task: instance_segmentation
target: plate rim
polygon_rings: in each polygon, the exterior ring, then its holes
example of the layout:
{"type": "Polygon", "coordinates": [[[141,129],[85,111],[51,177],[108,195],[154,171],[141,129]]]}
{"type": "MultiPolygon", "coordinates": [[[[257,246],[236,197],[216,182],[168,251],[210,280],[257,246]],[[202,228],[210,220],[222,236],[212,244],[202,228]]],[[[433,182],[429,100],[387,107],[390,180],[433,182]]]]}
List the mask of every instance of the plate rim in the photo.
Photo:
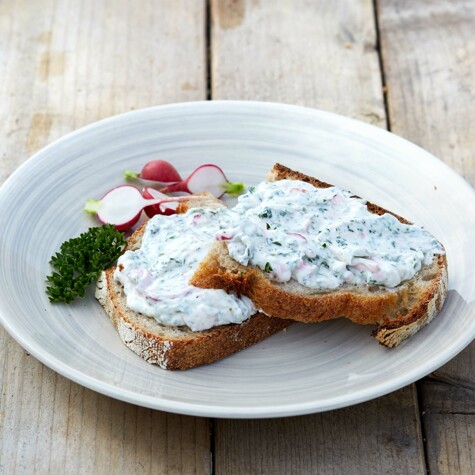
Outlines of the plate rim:
{"type": "Polygon", "coordinates": [[[94,129],[113,122],[122,120],[135,115],[139,116],[145,113],[152,113],[157,110],[188,108],[236,106],[246,106],[259,108],[264,107],[271,109],[287,109],[291,111],[316,115],[339,122],[346,122],[359,129],[370,128],[373,132],[397,143],[416,149],[435,165],[441,167],[452,174],[454,178],[458,179],[462,186],[475,197],[475,189],[458,173],[443,161],[427,150],[405,138],[385,129],[358,119],[325,110],[298,105],[267,101],[241,100],[203,100],[197,101],[181,102],[157,105],[131,110],[93,121],[60,137],[34,153],[30,156],[15,169],[0,186],[0,198],[3,193],[4,188],[9,185],[9,182],[15,179],[17,174],[21,173],[24,167],[31,166],[32,160],[36,162],[48,153],[50,149],[70,140],[78,135],[85,133],[90,129],[94,129]]]}
{"type": "MultiPolygon", "coordinates": [[[[245,407],[215,406],[176,401],[141,394],[117,386],[85,374],[48,353],[42,352],[40,345],[31,344],[9,324],[9,318],[0,313],[0,322],[13,339],[42,363],[68,379],[97,392],[119,400],[154,409],[201,417],[236,418],[268,418],[294,416],[327,411],[349,406],[380,397],[404,387],[425,376],[451,359],[469,345],[474,338],[475,334],[465,333],[451,352],[443,354],[443,358],[428,362],[422,368],[418,366],[396,378],[397,384],[390,380],[384,381],[371,390],[363,389],[334,398],[320,399],[316,405],[313,401],[275,405],[268,407],[245,407]]],[[[126,121],[131,117],[168,109],[191,109],[244,106],[257,109],[288,110],[298,113],[305,113],[315,115],[324,120],[330,120],[348,124],[359,129],[366,129],[407,147],[416,148],[429,160],[449,173],[454,180],[475,198],[475,191],[470,184],[454,170],[431,153],[413,143],[386,130],[365,122],[335,113],[312,108],[275,102],[253,101],[221,100],[217,101],[194,101],[152,106],[122,113],[90,123],[63,136],[38,151],[16,168],[0,187],[0,200],[24,170],[48,154],[51,149],[71,140],[77,136],[117,121],[126,121]]]]}

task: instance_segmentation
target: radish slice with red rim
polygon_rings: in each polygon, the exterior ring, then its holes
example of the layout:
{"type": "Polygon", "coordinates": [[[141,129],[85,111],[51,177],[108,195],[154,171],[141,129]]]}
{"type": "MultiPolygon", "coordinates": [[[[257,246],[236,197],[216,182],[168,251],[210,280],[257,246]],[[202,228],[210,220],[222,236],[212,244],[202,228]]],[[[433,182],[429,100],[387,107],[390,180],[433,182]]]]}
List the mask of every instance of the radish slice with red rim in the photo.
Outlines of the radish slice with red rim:
{"type": "MultiPolygon", "coordinates": [[[[149,218],[150,218],[158,214],[168,215],[175,214],[179,203],[177,202],[170,202],[161,204],[148,206],[143,209],[149,218]]],[[[170,197],[153,188],[144,188],[143,193],[143,197],[147,199],[166,199],[170,198],[170,197]]]]}
{"type": "Polygon", "coordinates": [[[216,165],[212,164],[206,164],[197,168],[189,175],[187,179],[179,183],[169,185],[160,190],[165,193],[184,191],[194,194],[208,192],[217,198],[221,198],[226,193],[233,195],[239,195],[245,191],[245,187],[243,183],[231,183],[226,177],[222,169],[216,165]]]}
{"type": "MultiPolygon", "coordinates": [[[[188,196],[175,197],[171,197],[161,194],[160,198],[149,199],[145,199],[139,189],[130,185],[121,185],[109,191],[99,200],[86,200],[85,211],[93,214],[97,214],[98,219],[105,224],[113,224],[118,230],[123,231],[128,229],[135,225],[139,219],[142,211],[146,207],[156,205],[174,204],[179,202],[188,200],[188,196]]],[[[205,197],[194,197],[194,199],[199,199],[205,197]]]]}

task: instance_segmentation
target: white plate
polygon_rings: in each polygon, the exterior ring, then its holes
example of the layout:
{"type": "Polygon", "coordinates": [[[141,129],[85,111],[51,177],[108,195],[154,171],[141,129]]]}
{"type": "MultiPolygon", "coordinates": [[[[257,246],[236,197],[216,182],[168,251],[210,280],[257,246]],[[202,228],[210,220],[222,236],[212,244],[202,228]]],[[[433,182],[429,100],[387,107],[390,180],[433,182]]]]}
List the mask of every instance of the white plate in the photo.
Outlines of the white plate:
{"type": "Polygon", "coordinates": [[[286,105],[246,102],[203,102],[163,106],[132,112],[98,122],[73,133],[42,150],[20,167],[0,189],[0,319],[7,330],[24,348],[49,367],[80,384],[112,397],[156,409],[203,416],[253,418],[295,415],[328,410],[354,404],[394,391],[433,371],[461,351],[475,336],[474,278],[475,256],[473,241],[475,227],[474,192],[469,185],[436,158],[412,144],[375,127],[329,113],[286,105]],[[440,315],[434,322],[397,349],[384,349],[370,335],[371,329],[342,320],[315,325],[296,324],[270,339],[217,363],[184,372],[170,372],[148,364],[124,347],[104,312],[91,294],[72,305],[50,305],[44,291],[44,279],[49,270],[48,260],[64,240],[77,235],[96,222],[82,212],[85,198],[96,198],[113,186],[121,183],[124,169],[138,169],[148,160],[157,158],[169,160],[184,174],[206,161],[221,165],[231,179],[252,183],[262,180],[273,163],[277,161],[350,190],[423,225],[446,245],[449,263],[449,297],[440,315]]]}

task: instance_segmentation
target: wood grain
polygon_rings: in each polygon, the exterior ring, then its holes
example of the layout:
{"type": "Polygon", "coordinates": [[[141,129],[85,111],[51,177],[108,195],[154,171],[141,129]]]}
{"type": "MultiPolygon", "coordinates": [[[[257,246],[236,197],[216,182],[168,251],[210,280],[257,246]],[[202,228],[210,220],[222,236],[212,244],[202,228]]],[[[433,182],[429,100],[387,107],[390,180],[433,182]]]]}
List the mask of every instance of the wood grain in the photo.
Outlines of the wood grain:
{"type": "Polygon", "coordinates": [[[472,104],[475,98],[475,44],[473,37],[475,14],[475,3],[471,0],[462,0],[447,2],[436,0],[423,0],[415,2],[408,0],[381,0],[379,4],[382,52],[386,80],[391,127],[392,131],[429,150],[466,178],[471,184],[475,186],[475,123],[472,104]]]}
{"type": "Polygon", "coordinates": [[[422,473],[423,453],[413,441],[418,432],[417,421],[414,415],[414,392],[410,386],[396,393],[358,406],[315,415],[282,419],[236,421],[232,420],[218,421],[216,433],[216,473],[231,474],[252,474],[271,473],[276,475],[293,473],[302,474],[318,473],[329,474],[367,474],[422,473]]]}
{"type": "Polygon", "coordinates": [[[31,2],[24,0],[6,0],[0,4],[0,63],[2,70],[0,78],[0,113],[3,136],[0,175],[1,182],[21,163],[40,148],[72,130],[99,119],[130,110],[165,103],[193,100],[206,99],[206,65],[205,0],[181,0],[176,2],[147,0],[140,1],[140,9],[129,0],[95,2],[91,0],[78,2],[46,0],[31,2]]]}
{"type": "Polygon", "coordinates": [[[25,352],[2,331],[2,344],[3,380],[0,412],[1,418],[0,473],[209,473],[210,464],[208,424],[205,419],[174,415],[142,408],[111,399],[77,385],[51,371],[25,352]]]}
{"type": "MultiPolygon", "coordinates": [[[[429,150],[466,178],[471,184],[475,184],[475,122],[473,112],[473,102],[475,98],[475,44],[473,37],[475,18],[475,3],[471,1],[443,2],[435,0],[424,0],[417,2],[398,0],[379,0],[378,5],[383,61],[388,91],[388,101],[392,131],[403,136],[429,150]]],[[[473,370],[475,362],[475,343],[471,343],[461,354],[418,384],[421,394],[421,402],[424,412],[423,427],[427,441],[428,468],[431,474],[475,473],[475,374],[473,370]]],[[[467,202],[467,213],[470,206],[467,202]]]]}
{"type": "Polygon", "coordinates": [[[427,440],[427,449],[428,463],[431,474],[475,474],[475,399],[474,390],[441,383],[440,381],[427,379],[420,385],[422,406],[422,418],[427,440]]]}
{"type": "MultiPolygon", "coordinates": [[[[206,99],[206,81],[205,2],[200,0],[143,0],[139,4],[125,0],[71,2],[66,0],[7,0],[0,3],[0,126],[2,139],[0,159],[0,183],[35,151],[64,134],[93,121],[118,113],[162,103],[206,99]]],[[[208,419],[180,416],[150,410],[113,400],[77,385],[53,372],[31,357],[0,328],[0,474],[25,473],[211,473],[208,419]]]]}
{"type": "MultiPolygon", "coordinates": [[[[368,1],[286,1],[270,2],[213,0],[212,5],[212,99],[240,98],[286,102],[321,108],[351,116],[384,127],[386,120],[378,57],[372,3],[368,1]]],[[[413,385],[391,395],[343,410],[303,417],[270,420],[216,421],[215,459],[216,473],[237,474],[261,474],[314,473],[337,474],[425,473],[425,465],[415,389],[413,385]]]]}
{"type": "Polygon", "coordinates": [[[376,42],[372,1],[368,0],[330,2],[322,0],[280,0],[275,2],[243,0],[212,0],[211,5],[212,32],[211,69],[212,98],[225,99],[246,99],[283,102],[314,107],[340,113],[385,127],[385,114],[376,42]]]}

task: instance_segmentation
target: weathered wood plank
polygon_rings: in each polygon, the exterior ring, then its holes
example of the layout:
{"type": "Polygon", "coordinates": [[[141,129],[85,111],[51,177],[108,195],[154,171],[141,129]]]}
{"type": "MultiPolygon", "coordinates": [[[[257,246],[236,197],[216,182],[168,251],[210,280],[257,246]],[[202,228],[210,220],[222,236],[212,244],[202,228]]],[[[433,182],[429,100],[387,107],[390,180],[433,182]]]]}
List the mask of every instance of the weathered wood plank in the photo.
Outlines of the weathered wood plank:
{"type": "MultiPolygon", "coordinates": [[[[8,0],[0,3],[0,128],[2,139],[0,161],[0,183],[32,153],[67,132],[98,119],[132,109],[168,102],[206,99],[205,1],[197,0],[144,0],[138,5],[127,0],[70,2],[66,0],[8,0]]],[[[0,328],[0,473],[210,473],[209,430],[208,420],[162,413],[119,402],[85,389],[56,374],[31,357],[0,328]]]]}
{"type": "MultiPolygon", "coordinates": [[[[475,22],[475,5],[472,1],[443,2],[432,0],[413,2],[401,0],[379,0],[378,5],[383,61],[388,91],[388,101],[392,131],[409,139],[432,152],[466,178],[470,183],[475,184],[475,122],[473,116],[473,101],[475,97],[475,44],[473,40],[473,26],[475,22]]],[[[473,370],[475,359],[475,342],[468,348],[446,365],[435,372],[430,379],[418,383],[424,414],[423,420],[430,473],[475,473],[475,374],[473,370]]]]}
{"type": "Polygon", "coordinates": [[[475,186],[475,124],[472,105],[475,97],[475,45],[473,41],[473,32],[475,17],[475,3],[470,0],[460,0],[453,2],[445,2],[437,0],[424,0],[416,2],[409,0],[379,0],[382,52],[387,88],[389,112],[392,131],[422,146],[443,160],[475,186]]]}
{"type": "Polygon", "coordinates": [[[249,0],[213,0],[211,4],[212,12],[212,97],[222,99],[247,99],[285,102],[323,109],[353,117],[381,126],[386,126],[384,104],[381,98],[381,76],[378,59],[372,1],[368,0],[330,2],[301,0],[281,0],[274,2],[261,2],[249,0]]]}
{"type": "Polygon", "coordinates": [[[209,473],[210,466],[208,425],[206,419],[174,415],[142,408],[111,399],[79,386],[56,374],[25,353],[15,342],[8,338],[4,366],[9,370],[2,389],[2,423],[0,453],[0,465],[4,473],[68,473],[209,473]]]}
{"type": "Polygon", "coordinates": [[[30,2],[26,0],[8,0],[0,4],[0,64],[2,68],[0,83],[2,128],[3,134],[0,178],[2,182],[21,162],[44,145],[81,126],[105,117],[130,110],[165,103],[193,100],[206,99],[206,71],[205,0],[182,0],[175,2],[147,0],[142,1],[139,8],[128,0],[95,2],[91,0],[76,2],[45,0],[30,2]]]}
{"type": "Polygon", "coordinates": [[[426,380],[420,386],[422,406],[422,419],[427,439],[427,452],[431,474],[475,474],[475,394],[473,390],[462,388],[432,380],[426,380]]]}
{"type": "Polygon", "coordinates": [[[309,416],[263,420],[223,420],[217,422],[215,460],[217,473],[234,474],[257,474],[264,473],[281,474],[296,473],[300,474],[321,473],[328,474],[357,473],[368,474],[423,473],[423,454],[415,440],[419,437],[418,422],[414,415],[413,387],[408,387],[391,395],[354,407],[309,416]]]}
{"type": "MultiPolygon", "coordinates": [[[[386,123],[384,103],[378,58],[372,2],[366,0],[337,2],[315,1],[286,1],[270,2],[213,0],[212,5],[212,99],[233,99],[238,98],[286,102],[322,108],[354,117],[382,126],[386,123]]],[[[425,473],[424,455],[414,385],[388,396],[343,410],[303,417],[269,420],[216,420],[215,464],[217,473],[235,474],[248,473],[336,473],[425,473]]]]}

